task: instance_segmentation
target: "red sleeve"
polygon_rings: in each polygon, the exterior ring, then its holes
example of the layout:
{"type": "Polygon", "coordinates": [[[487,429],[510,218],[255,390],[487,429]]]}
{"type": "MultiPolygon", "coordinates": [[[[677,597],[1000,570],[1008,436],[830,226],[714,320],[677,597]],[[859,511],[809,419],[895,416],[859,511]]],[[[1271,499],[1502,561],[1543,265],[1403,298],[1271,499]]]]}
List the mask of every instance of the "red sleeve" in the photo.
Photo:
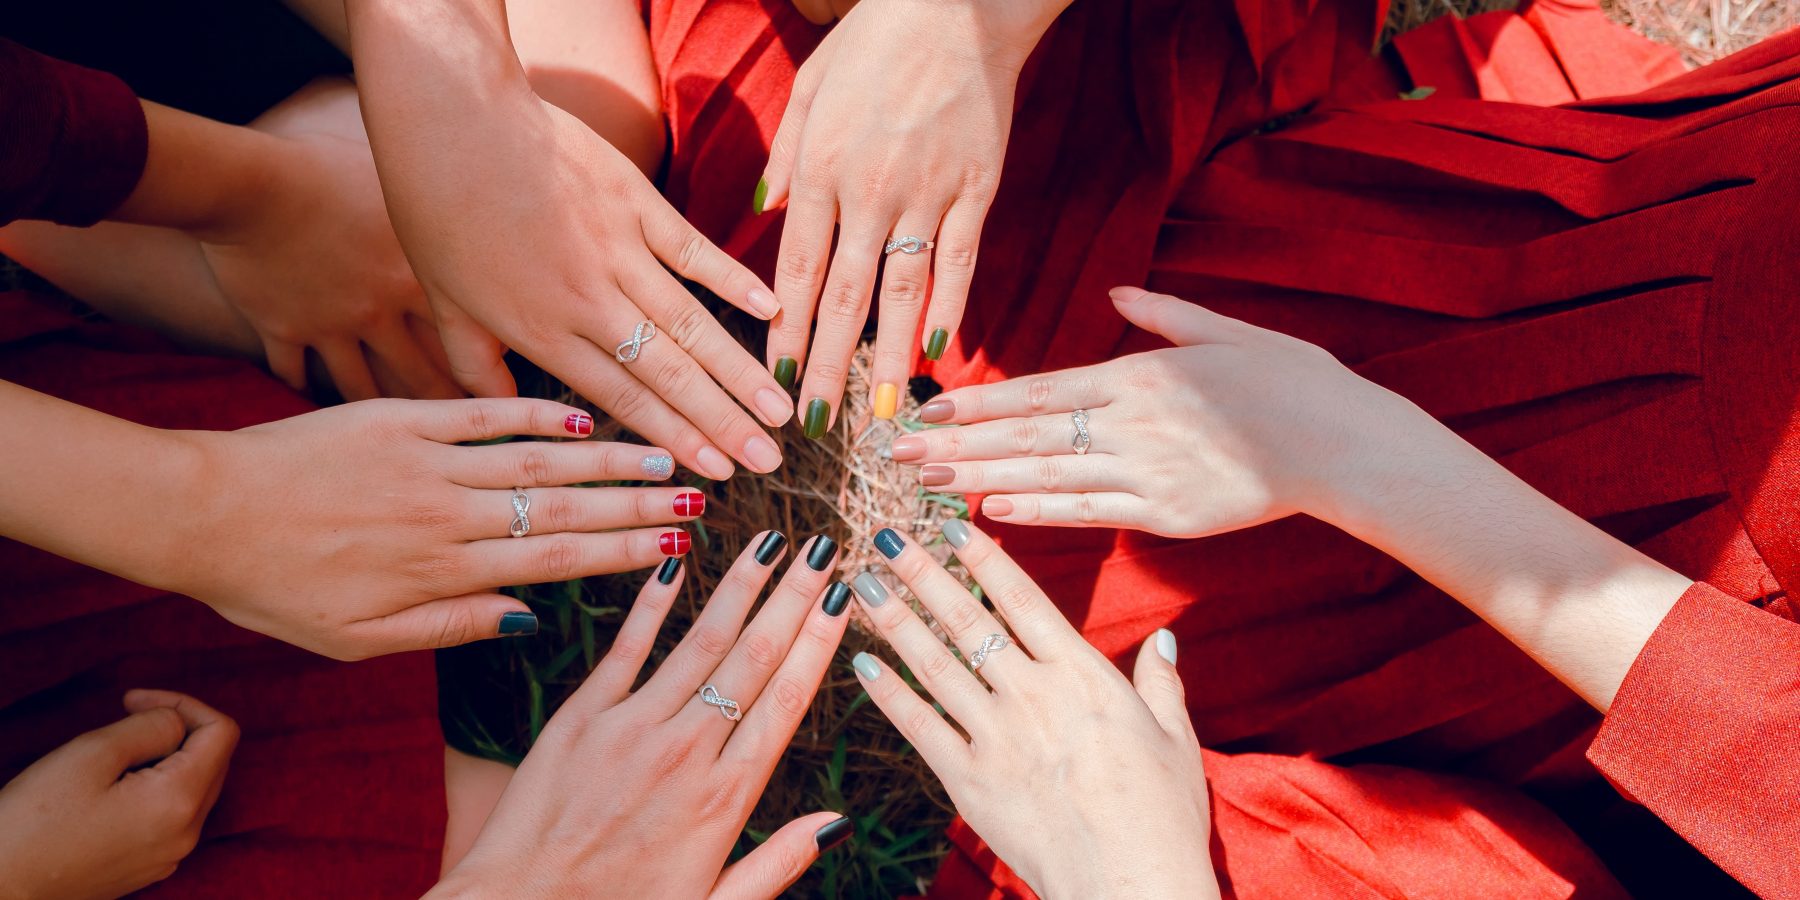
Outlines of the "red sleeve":
{"type": "Polygon", "coordinates": [[[45,57],[0,38],[0,224],[17,219],[43,219],[70,225],[93,225],[120,204],[136,186],[144,167],[147,149],[147,128],[142,108],[132,90],[114,76],[45,57]]]}
{"type": "Polygon", "coordinates": [[[1741,883],[1763,896],[1800,897],[1800,866],[1795,865],[1794,836],[1800,833],[1800,672],[1800,625],[1723,593],[1709,585],[1697,582],[1673,607],[1634,662],[1587,756],[1627,796],[1641,803],[1741,883]]]}

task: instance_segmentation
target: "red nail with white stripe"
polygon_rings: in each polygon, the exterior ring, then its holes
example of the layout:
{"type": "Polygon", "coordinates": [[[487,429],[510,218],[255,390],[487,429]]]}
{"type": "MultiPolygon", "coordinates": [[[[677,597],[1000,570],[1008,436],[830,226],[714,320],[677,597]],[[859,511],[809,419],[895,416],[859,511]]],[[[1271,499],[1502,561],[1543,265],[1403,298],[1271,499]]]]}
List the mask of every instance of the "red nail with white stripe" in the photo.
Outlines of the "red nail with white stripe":
{"type": "Polygon", "coordinates": [[[564,424],[565,430],[578,437],[587,437],[593,433],[593,420],[591,416],[579,413],[566,416],[564,424]]]}
{"type": "Polygon", "coordinates": [[[666,556],[675,557],[686,555],[691,548],[691,538],[685,531],[670,531],[660,535],[658,539],[659,548],[666,556]]]}
{"type": "Polygon", "coordinates": [[[702,493],[695,490],[677,495],[673,501],[673,510],[676,515],[684,517],[697,517],[703,514],[706,506],[706,496],[702,493]]]}

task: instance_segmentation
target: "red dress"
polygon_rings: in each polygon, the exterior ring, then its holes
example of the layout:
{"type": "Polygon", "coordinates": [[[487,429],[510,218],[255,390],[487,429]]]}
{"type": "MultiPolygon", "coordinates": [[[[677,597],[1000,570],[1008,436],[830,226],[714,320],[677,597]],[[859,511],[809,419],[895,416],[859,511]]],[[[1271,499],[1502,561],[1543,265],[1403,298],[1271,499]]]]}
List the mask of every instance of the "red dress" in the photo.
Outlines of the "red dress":
{"type": "MultiPolygon", "coordinates": [[[[430,653],[403,654],[347,666],[235,627],[194,600],[137,585],[0,538],[0,783],[78,733],[121,718],[120,697],[132,686],[189,692],[238,720],[243,736],[199,845],[174,875],[147,893],[183,897],[416,897],[436,881],[444,829],[443,738],[438,727],[434,661],[430,653]]],[[[310,404],[247,363],[183,355],[163,340],[137,330],[78,318],[53,299],[0,292],[0,378],[146,425],[184,429],[232,429],[306,412],[310,404]]],[[[147,141],[138,99],[113,77],[57,62],[0,40],[0,221],[37,217],[83,226],[103,217],[129,194],[142,171],[147,141]]]]}
{"type": "MultiPolygon", "coordinates": [[[[1565,506],[1702,583],[1680,601],[1638,660],[1605,721],[1494,630],[1387,557],[1303,516],[1197,542],[1112,531],[991,527],[1102,651],[1123,658],[1156,626],[1177,632],[1192,716],[1209,754],[1220,874],[1240,896],[1513,896],[1608,890],[1571,827],[1637,895],[1719,896],[1735,879],[1766,896],[1800,896],[1790,837],[1800,829],[1799,632],[1787,594],[1800,566],[1800,316],[1800,261],[1791,241],[1800,185],[1790,154],[1800,133],[1800,36],[1789,34],[1694,73],[1579,0],[1541,0],[1514,12],[1435,22],[1370,58],[1378,10],[1373,2],[1077,0],[1045,38],[1022,79],[1012,137],[965,322],[933,375],[949,388],[1090,363],[1159,345],[1113,312],[1106,288],[1142,284],[1323,345],[1367,376],[1411,398],[1565,506]],[[1506,822],[1478,840],[1458,831],[1466,821],[1506,822]],[[1409,790],[1372,763],[1412,769],[1409,790]],[[1426,100],[1397,99],[1416,85],[1436,89],[1426,100]],[[1562,815],[1548,820],[1515,787],[1562,815]],[[1482,778],[1482,792],[1442,773],[1482,778]]],[[[781,217],[745,211],[797,65],[823,35],[780,2],[652,2],[652,38],[672,129],[669,193],[703,231],[766,272],[772,264],[781,217]]],[[[934,889],[947,895],[1011,894],[1024,888],[963,827],[934,889]]]]}

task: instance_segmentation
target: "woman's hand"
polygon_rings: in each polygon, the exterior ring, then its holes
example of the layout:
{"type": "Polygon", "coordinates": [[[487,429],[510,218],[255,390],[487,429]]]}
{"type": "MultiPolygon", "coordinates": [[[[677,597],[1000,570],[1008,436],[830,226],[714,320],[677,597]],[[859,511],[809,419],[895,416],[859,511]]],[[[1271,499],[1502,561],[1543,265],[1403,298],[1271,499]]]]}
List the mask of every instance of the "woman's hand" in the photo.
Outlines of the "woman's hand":
{"type": "Polygon", "coordinates": [[[947,392],[922,407],[921,420],[961,427],[925,430],[897,439],[891,448],[894,459],[921,466],[921,480],[937,491],[984,494],[982,514],[1007,523],[1131,528],[1173,537],[1196,537],[1242,528],[1303,511],[1342,526],[1352,497],[1381,492],[1397,458],[1427,456],[1456,438],[1410,402],[1354,374],[1317,346],[1210,312],[1194,304],[1132,288],[1117,288],[1112,295],[1121,314],[1140,327],[1169,339],[1177,347],[1125,356],[1102,364],[947,392]],[[1086,455],[1075,454],[1074,412],[1084,409],[1091,445],[1086,455]]]}
{"type": "Polygon", "coordinates": [[[869,654],[857,654],[853,667],[872,699],[941,779],[958,811],[1007,864],[1043,897],[1217,897],[1218,889],[1209,859],[1209,804],[1199,745],[1187,714],[1172,633],[1160,630],[1142,645],[1135,666],[1135,686],[1084,640],[1036,586],[988,537],[959,519],[946,522],[943,535],[1012,629],[1004,626],[925,551],[888,529],[874,539],[892,571],[922,601],[961,655],[977,667],[973,673],[915,613],[870,573],[857,576],[856,593],[875,626],[967,739],[888,667],[869,654]]]}
{"type": "Polygon", "coordinates": [[[743,622],[780,557],[786,538],[766,531],[736,561],[688,634],[641,688],[631,691],[678,590],[679,566],[668,566],[646,584],[605,658],[549,723],[525,759],[469,852],[433,894],[441,896],[567,897],[601,892],[609,896],[766,898],[778,895],[823,851],[850,836],[850,820],[834,813],[815,813],[788,823],[756,850],[721,873],[730,851],[807,708],[843,634],[848,591],[840,583],[825,591],[837,547],[823,535],[812,540],[746,629],[743,622]]]}
{"type": "Polygon", "coordinates": [[[0,886],[0,896],[38,898],[114,898],[167,878],[196,845],[202,825],[219,794],[239,732],[234,721],[193,698],[168,691],[134,690],[124,696],[128,717],[78,737],[41,758],[0,790],[0,869],[7,874],[0,886]]]}
{"type": "Polygon", "coordinates": [[[819,438],[834,420],[844,391],[849,362],[868,316],[879,276],[879,320],[873,371],[875,416],[892,417],[922,334],[925,356],[936,360],[961,319],[974,269],[981,227],[998,186],[1019,73],[1029,53],[1067,0],[884,0],[857,6],[829,33],[799,71],[754,202],[757,211],[787,201],[775,289],[780,308],[768,341],[767,362],[787,382],[803,366],[800,397],[806,435],[819,438]],[[898,243],[909,236],[936,244],[898,243]]]}

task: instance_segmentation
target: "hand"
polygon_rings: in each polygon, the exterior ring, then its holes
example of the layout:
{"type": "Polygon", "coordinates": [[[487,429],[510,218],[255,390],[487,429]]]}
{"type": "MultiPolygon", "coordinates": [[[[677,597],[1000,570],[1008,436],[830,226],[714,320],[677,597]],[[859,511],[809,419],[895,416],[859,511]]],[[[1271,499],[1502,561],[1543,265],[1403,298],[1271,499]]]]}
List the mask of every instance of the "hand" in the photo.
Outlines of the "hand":
{"type": "Polygon", "coordinates": [[[858,0],[793,0],[793,6],[810,22],[817,25],[828,25],[844,16],[857,5],[858,0]]]}
{"type": "Polygon", "coordinates": [[[767,362],[788,381],[804,365],[800,394],[807,436],[820,437],[837,415],[851,358],[868,314],[880,269],[879,328],[874,350],[874,415],[891,418],[910,372],[922,318],[925,356],[936,360],[960,321],[973,275],[981,227],[998,186],[1019,72],[1033,47],[1065,1],[945,2],[938,0],[888,0],[857,6],[830,32],[799,70],[754,204],[759,211],[786,201],[775,294],[781,305],[768,341],[767,362]],[[916,246],[885,253],[887,241],[908,236],[936,242],[933,251],[916,246]]]}
{"type": "Polygon", "coordinates": [[[722,873],[726,858],[807,708],[843,633],[848,589],[835,584],[820,602],[837,548],[823,535],[803,547],[805,564],[795,562],[747,629],[742,624],[778,560],[785,537],[767,531],[737,559],[689,632],[639,691],[631,689],[680,586],[676,569],[647,582],[605,658],[549,723],[519,768],[470,851],[434,893],[441,896],[559,897],[592,894],[600,885],[610,897],[774,898],[822,852],[850,835],[850,820],[830,812],[806,815],[777,830],[763,845],[722,873]],[[700,696],[704,685],[741,706],[741,721],[732,722],[700,696]]]}
{"type": "Polygon", "coordinates": [[[189,432],[204,481],[191,492],[192,515],[171,532],[170,568],[151,581],[200,599],[239,625],[335,658],[348,659],[536,632],[537,621],[522,602],[492,592],[499,586],[547,582],[639,569],[688,551],[690,539],[683,531],[643,527],[692,519],[704,510],[704,494],[681,488],[561,487],[585,482],[667,478],[672,464],[663,450],[625,444],[514,442],[491,446],[456,446],[514,435],[583,436],[593,429],[589,416],[549,400],[505,399],[438,401],[364,401],[228,433],[189,432]],[[515,485],[527,489],[529,534],[512,538],[515,485]]]}
{"type": "Polygon", "coordinates": [[[988,537],[959,519],[944,525],[944,537],[1011,627],[1009,631],[925,551],[888,529],[874,539],[891,569],[924,604],[963,656],[974,663],[991,637],[1007,641],[970,672],[902,599],[895,599],[872,573],[857,577],[855,592],[879,631],[967,739],[875,656],[859,653],[852,665],[871,698],[940,778],[959,812],[1006,863],[1043,897],[1218,897],[1209,854],[1210,817],[1200,749],[1187,712],[1172,633],[1159,631],[1139,649],[1133,684],[1087,643],[1029,578],[988,537]]]}
{"type": "Polygon", "coordinates": [[[37,761],[0,790],[0,820],[9,824],[0,831],[0,870],[6,873],[0,896],[39,898],[117,898],[169,877],[196,845],[204,821],[218,797],[239,732],[234,721],[187,695],[164,691],[134,690],[124,696],[128,717],[78,737],[37,761]]]}
{"type": "Polygon", "coordinates": [[[251,127],[270,136],[264,148],[269,160],[266,191],[234,217],[195,234],[221,294],[258,333],[271,370],[297,391],[306,388],[307,350],[314,350],[340,392],[351,401],[385,395],[430,398],[459,397],[422,291],[393,233],[359,113],[355,88],[343,80],[321,80],[303,89],[258,119],[251,127]]]}
{"type": "Polygon", "coordinates": [[[1196,305],[1133,288],[1117,288],[1112,294],[1118,310],[1133,324],[1171,340],[1177,347],[1130,355],[1101,364],[947,392],[922,408],[921,420],[963,427],[926,430],[897,439],[891,449],[894,459],[922,466],[921,481],[939,491],[986,494],[980,510],[988,517],[1008,523],[1130,528],[1173,537],[1196,537],[1247,527],[1302,511],[1342,526],[1348,497],[1382,490],[1370,461],[1430,453],[1450,433],[1407,400],[1357,376],[1315,345],[1210,312],[1196,305]],[[1092,449],[1085,455],[1075,455],[1073,412],[1086,409],[1092,449]]]}

